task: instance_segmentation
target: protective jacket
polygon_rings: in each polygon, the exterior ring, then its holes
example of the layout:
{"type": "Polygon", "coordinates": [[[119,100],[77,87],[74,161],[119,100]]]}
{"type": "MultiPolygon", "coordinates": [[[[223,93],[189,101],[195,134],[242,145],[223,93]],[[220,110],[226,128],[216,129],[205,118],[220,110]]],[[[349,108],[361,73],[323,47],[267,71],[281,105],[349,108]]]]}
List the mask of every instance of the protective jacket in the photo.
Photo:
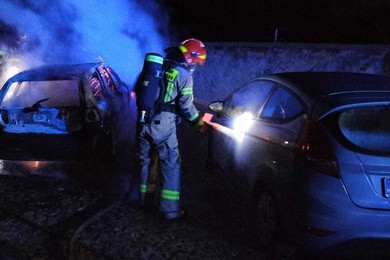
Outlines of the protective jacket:
{"type": "Polygon", "coordinates": [[[165,104],[170,104],[169,108],[164,110],[174,112],[183,117],[187,121],[192,123],[196,123],[199,119],[199,113],[194,104],[193,87],[193,78],[191,74],[187,69],[180,65],[176,64],[169,69],[164,72],[163,78],[165,89],[164,97],[163,100],[165,104]]]}

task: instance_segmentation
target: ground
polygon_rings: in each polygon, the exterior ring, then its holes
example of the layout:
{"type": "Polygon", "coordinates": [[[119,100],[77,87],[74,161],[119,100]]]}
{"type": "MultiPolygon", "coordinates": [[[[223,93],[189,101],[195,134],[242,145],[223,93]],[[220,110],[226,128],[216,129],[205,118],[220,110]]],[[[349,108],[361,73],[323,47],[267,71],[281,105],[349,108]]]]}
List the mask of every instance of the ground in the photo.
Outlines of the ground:
{"type": "MultiPolygon", "coordinates": [[[[194,128],[183,124],[179,130],[180,145],[183,163],[182,176],[182,202],[188,213],[185,219],[175,222],[167,222],[152,212],[142,210],[129,202],[126,194],[131,177],[132,160],[124,158],[116,164],[114,170],[103,167],[93,170],[82,165],[55,164],[40,168],[22,167],[18,164],[5,162],[0,177],[0,248],[3,255],[13,259],[96,259],[272,259],[272,256],[257,249],[251,222],[251,214],[246,208],[247,202],[236,196],[234,187],[219,170],[210,168],[206,164],[207,139],[194,128]]],[[[122,148],[124,157],[134,154],[130,145],[122,148]]]]}

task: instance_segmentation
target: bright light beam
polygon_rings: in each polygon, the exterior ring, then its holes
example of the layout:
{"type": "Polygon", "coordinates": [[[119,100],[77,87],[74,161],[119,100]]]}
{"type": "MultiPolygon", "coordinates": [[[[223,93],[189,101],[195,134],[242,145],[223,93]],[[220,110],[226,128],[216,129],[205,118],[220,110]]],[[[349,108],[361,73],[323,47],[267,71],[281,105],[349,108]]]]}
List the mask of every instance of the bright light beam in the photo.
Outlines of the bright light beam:
{"type": "Polygon", "coordinates": [[[215,130],[225,134],[233,138],[239,142],[242,142],[245,136],[245,133],[249,130],[253,123],[253,116],[250,112],[246,112],[237,117],[236,118],[233,124],[233,128],[229,128],[227,127],[214,122],[211,122],[212,116],[211,114],[207,113],[202,117],[202,120],[207,124],[211,126],[215,130]]]}
{"type": "Polygon", "coordinates": [[[253,117],[252,113],[248,112],[246,112],[236,117],[233,124],[233,129],[235,133],[235,138],[239,141],[241,142],[244,138],[245,137],[245,133],[249,130],[253,123],[253,117]]]}

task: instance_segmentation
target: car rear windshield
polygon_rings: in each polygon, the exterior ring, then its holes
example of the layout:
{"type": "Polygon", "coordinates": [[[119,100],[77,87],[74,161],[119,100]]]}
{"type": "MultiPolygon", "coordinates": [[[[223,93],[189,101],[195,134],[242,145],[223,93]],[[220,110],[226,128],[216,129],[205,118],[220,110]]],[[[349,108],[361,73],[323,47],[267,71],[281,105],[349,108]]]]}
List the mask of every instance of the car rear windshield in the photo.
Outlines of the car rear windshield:
{"type": "Polygon", "coordinates": [[[31,106],[39,100],[48,99],[47,101],[41,103],[41,107],[59,107],[78,106],[80,102],[79,100],[78,87],[78,81],[74,80],[55,80],[51,81],[32,81],[16,82],[10,85],[0,105],[3,107],[27,107],[31,106]]]}
{"type": "Polygon", "coordinates": [[[345,138],[354,145],[361,149],[386,153],[390,152],[390,106],[367,106],[365,107],[353,108],[342,112],[339,117],[338,123],[340,131],[345,138]]]}

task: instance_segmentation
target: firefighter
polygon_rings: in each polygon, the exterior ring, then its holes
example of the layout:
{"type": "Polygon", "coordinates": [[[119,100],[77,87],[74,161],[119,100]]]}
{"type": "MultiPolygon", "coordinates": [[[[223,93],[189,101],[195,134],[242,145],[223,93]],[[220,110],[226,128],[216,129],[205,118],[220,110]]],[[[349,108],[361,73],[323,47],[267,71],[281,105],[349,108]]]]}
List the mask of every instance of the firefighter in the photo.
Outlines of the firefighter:
{"type": "Polygon", "coordinates": [[[162,180],[162,184],[160,198],[160,211],[166,220],[177,220],[184,216],[185,212],[180,207],[180,170],[181,161],[178,146],[178,141],[176,133],[176,127],[179,117],[194,125],[200,125],[204,124],[193,102],[193,78],[192,74],[196,67],[204,64],[206,57],[206,49],[204,44],[199,40],[191,38],[182,42],[179,46],[167,48],[163,64],[162,87],[160,94],[159,110],[148,123],[138,124],[138,152],[140,179],[140,200],[142,205],[148,189],[148,183],[149,165],[153,148],[157,151],[159,159],[159,164],[162,180]]]}

